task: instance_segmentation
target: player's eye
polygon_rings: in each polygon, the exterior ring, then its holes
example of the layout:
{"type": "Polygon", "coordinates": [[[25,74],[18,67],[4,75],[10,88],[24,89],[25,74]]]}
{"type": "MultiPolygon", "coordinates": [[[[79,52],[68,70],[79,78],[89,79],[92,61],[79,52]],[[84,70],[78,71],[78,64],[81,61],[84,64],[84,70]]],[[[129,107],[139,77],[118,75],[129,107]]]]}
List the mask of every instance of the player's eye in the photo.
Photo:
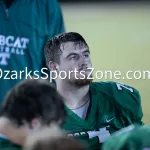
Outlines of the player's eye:
{"type": "Polygon", "coordinates": [[[72,55],[69,59],[70,60],[76,59],[77,56],[76,55],[72,55]]]}
{"type": "Polygon", "coordinates": [[[83,55],[85,56],[84,57],[88,58],[89,56],[89,54],[87,53],[83,55]]]}

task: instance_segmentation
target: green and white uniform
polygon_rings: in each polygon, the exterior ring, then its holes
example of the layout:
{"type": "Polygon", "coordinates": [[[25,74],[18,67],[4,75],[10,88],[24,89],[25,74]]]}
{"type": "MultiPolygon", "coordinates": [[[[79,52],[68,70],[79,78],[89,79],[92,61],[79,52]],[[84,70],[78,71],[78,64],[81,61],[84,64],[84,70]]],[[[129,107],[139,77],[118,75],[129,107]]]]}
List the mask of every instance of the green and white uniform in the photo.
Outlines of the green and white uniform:
{"type": "Polygon", "coordinates": [[[130,131],[125,133],[120,133],[116,135],[114,135],[106,140],[106,141],[103,145],[102,150],[114,150],[112,149],[119,150],[150,150],[150,126],[148,125],[143,125],[145,126],[136,127],[130,131]]]}
{"type": "Polygon", "coordinates": [[[22,79],[29,78],[34,75],[38,78],[43,75],[46,78],[49,73],[48,69],[46,68],[44,54],[44,46],[47,40],[48,40],[54,36],[61,33],[65,31],[64,23],[62,14],[60,6],[56,0],[15,0],[9,8],[6,7],[4,0],[0,0],[0,105],[2,102],[4,97],[8,91],[22,79]]]}
{"type": "Polygon", "coordinates": [[[64,128],[67,132],[68,130],[68,136],[79,138],[88,144],[90,150],[97,149],[101,149],[101,146],[104,141],[113,133],[129,125],[134,124],[139,124],[139,125],[143,124],[141,120],[143,116],[143,114],[141,106],[141,99],[139,93],[136,89],[129,86],[114,82],[98,82],[90,84],[90,91],[91,99],[86,115],[85,119],[83,119],[67,107],[66,108],[68,115],[68,116],[65,123],[62,128],[64,128]]]}
{"type": "Polygon", "coordinates": [[[8,138],[4,136],[6,135],[0,134],[0,150],[21,150],[22,149],[21,146],[17,145],[13,143],[8,139],[6,139],[8,138]]]}

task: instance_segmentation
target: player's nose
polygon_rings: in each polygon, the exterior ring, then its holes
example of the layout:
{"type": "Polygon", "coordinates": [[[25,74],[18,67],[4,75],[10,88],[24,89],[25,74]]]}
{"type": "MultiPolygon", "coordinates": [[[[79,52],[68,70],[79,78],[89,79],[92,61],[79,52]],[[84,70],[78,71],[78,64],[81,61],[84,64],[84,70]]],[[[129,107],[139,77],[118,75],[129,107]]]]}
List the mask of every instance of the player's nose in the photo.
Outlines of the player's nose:
{"type": "Polygon", "coordinates": [[[87,67],[87,63],[85,59],[83,58],[85,57],[80,57],[79,63],[79,67],[82,68],[87,67]]]}

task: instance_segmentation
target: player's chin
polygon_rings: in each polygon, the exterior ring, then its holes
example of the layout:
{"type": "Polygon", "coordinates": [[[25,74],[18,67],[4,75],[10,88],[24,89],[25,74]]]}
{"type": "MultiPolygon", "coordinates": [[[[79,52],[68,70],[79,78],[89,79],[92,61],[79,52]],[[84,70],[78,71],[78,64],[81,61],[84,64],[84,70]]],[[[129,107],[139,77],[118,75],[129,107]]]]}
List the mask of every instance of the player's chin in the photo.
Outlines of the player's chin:
{"type": "Polygon", "coordinates": [[[93,79],[75,79],[74,82],[75,85],[79,87],[89,85],[91,82],[92,84],[93,79]]]}

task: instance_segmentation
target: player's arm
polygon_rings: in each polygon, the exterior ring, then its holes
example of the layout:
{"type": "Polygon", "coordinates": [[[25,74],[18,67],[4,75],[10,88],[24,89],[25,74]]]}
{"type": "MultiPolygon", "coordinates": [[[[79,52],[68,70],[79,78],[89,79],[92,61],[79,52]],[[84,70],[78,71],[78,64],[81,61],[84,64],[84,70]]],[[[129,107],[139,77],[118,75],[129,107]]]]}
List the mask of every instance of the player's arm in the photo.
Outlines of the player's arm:
{"type": "Polygon", "coordinates": [[[61,33],[65,32],[65,28],[63,16],[62,10],[60,5],[57,0],[47,0],[47,9],[48,7],[47,12],[47,27],[48,31],[46,32],[48,32],[47,39],[48,40],[53,37],[61,33]]]}

